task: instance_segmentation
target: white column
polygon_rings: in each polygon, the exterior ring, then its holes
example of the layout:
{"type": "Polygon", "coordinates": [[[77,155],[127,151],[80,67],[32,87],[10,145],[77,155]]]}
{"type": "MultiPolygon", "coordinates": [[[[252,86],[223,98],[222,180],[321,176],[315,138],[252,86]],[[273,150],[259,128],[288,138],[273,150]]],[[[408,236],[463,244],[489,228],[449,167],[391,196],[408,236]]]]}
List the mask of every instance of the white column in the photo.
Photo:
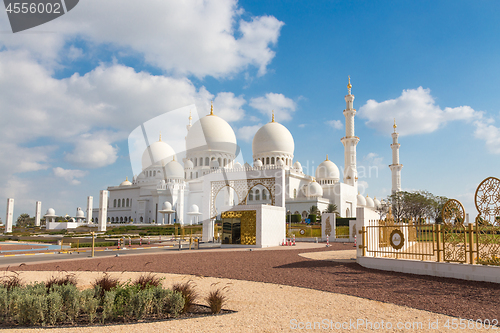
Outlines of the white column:
{"type": "Polygon", "coordinates": [[[393,143],[391,144],[392,154],[392,164],[388,166],[391,170],[392,176],[392,192],[393,194],[397,192],[401,191],[401,170],[403,165],[399,163],[399,151],[400,145],[398,142],[398,138],[399,134],[396,131],[397,126],[394,120],[394,132],[391,134],[393,139],[393,143]]]}
{"type": "Polygon", "coordinates": [[[358,178],[357,176],[356,147],[359,141],[359,138],[355,136],[354,123],[354,119],[356,111],[353,107],[354,95],[351,94],[351,86],[349,78],[348,91],[348,95],[345,96],[346,108],[343,112],[345,119],[346,128],[345,136],[340,140],[344,146],[344,175],[343,180],[345,184],[356,186],[358,178]]]}
{"type": "Polygon", "coordinates": [[[87,223],[90,224],[94,222],[92,222],[93,202],[93,198],[92,196],[88,196],[87,201],[87,223]]]}
{"type": "Polygon", "coordinates": [[[36,201],[35,214],[35,226],[39,227],[40,226],[41,216],[41,201],[36,201]]]}
{"type": "Polygon", "coordinates": [[[108,190],[101,190],[100,193],[99,213],[98,230],[100,232],[106,232],[107,216],[108,194],[108,190]]]}
{"type": "Polygon", "coordinates": [[[12,233],[13,220],[14,204],[14,199],[12,198],[8,198],[7,201],[6,224],[5,222],[5,233],[12,233]]]}

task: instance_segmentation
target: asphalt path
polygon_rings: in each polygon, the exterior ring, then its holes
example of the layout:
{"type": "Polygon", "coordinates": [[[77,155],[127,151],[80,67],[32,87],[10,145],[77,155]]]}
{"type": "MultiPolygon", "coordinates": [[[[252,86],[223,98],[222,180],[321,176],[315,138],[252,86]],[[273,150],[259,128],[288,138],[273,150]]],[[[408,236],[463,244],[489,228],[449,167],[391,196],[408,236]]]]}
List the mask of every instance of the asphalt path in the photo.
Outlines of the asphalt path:
{"type": "MultiPolygon", "coordinates": [[[[11,256],[0,257],[0,270],[7,270],[8,266],[10,271],[15,270],[15,267],[24,264],[48,262],[55,262],[69,260],[75,260],[92,259],[90,249],[85,252],[67,252],[63,251],[59,253],[49,254],[43,253],[33,254],[26,254],[11,256]]],[[[105,250],[101,249],[94,251],[94,258],[98,258],[147,254],[155,254],[179,252],[178,243],[168,245],[164,245],[160,247],[147,247],[118,249],[111,249],[105,250]]],[[[200,244],[199,250],[189,250],[189,244],[183,243],[181,251],[202,251],[208,249],[220,248],[220,244],[200,244]]]]}

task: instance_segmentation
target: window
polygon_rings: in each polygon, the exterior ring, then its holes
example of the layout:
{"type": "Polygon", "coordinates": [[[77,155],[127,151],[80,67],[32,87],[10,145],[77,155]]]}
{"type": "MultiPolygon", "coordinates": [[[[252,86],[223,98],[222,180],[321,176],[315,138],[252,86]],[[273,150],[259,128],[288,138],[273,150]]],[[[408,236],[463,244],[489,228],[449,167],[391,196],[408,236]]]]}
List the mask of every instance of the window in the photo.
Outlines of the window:
{"type": "MultiPolygon", "coordinates": [[[[95,223],[98,223],[98,218],[95,218],[95,223]]],[[[108,217],[108,219],[109,219],[109,218],[108,217]]]]}
{"type": "Polygon", "coordinates": [[[116,199],[114,199],[113,203],[114,201],[113,207],[116,208],[117,202],[116,204],[116,199]]]}
{"type": "Polygon", "coordinates": [[[116,207],[120,208],[121,201],[122,200],[118,199],[118,206],[116,207]]]}
{"type": "Polygon", "coordinates": [[[275,159],[273,156],[271,159],[271,164],[274,165],[275,163],[275,159]]]}
{"type": "Polygon", "coordinates": [[[266,160],[266,164],[268,165],[270,161],[269,162],[269,157],[267,157],[266,160]]]}
{"type": "Polygon", "coordinates": [[[249,201],[253,201],[253,190],[250,190],[248,195],[248,199],[249,201]]]}
{"type": "Polygon", "coordinates": [[[267,200],[267,190],[264,189],[262,192],[262,200],[267,200]]]}
{"type": "Polygon", "coordinates": [[[196,158],[195,157],[193,164],[194,162],[194,167],[197,167],[197,163],[198,159],[196,158]]]}
{"type": "Polygon", "coordinates": [[[125,199],[122,199],[122,207],[125,207],[125,199]]]}
{"type": "Polygon", "coordinates": [[[199,161],[200,161],[199,164],[201,166],[203,166],[203,158],[200,158],[199,161]]]}
{"type": "Polygon", "coordinates": [[[127,217],[124,217],[124,222],[127,222],[127,217]]]}
{"type": "Polygon", "coordinates": [[[210,165],[210,161],[208,157],[206,157],[205,160],[205,166],[209,166],[210,165]]]}
{"type": "Polygon", "coordinates": [[[129,207],[129,198],[127,198],[126,201],[126,207],[129,207]]]}
{"type": "Polygon", "coordinates": [[[140,220],[141,224],[143,221],[143,217],[141,215],[140,220]]]}
{"type": "Polygon", "coordinates": [[[225,167],[227,165],[227,161],[225,158],[223,161],[223,166],[225,167]]]}
{"type": "Polygon", "coordinates": [[[218,158],[218,163],[220,168],[221,167],[223,166],[222,163],[222,159],[220,158],[218,158]]]}
{"type": "Polygon", "coordinates": [[[260,191],[257,189],[255,193],[255,200],[259,201],[260,199],[260,191]]]}
{"type": "Polygon", "coordinates": [[[346,210],[346,217],[352,217],[350,215],[350,211],[348,207],[346,210]]]}

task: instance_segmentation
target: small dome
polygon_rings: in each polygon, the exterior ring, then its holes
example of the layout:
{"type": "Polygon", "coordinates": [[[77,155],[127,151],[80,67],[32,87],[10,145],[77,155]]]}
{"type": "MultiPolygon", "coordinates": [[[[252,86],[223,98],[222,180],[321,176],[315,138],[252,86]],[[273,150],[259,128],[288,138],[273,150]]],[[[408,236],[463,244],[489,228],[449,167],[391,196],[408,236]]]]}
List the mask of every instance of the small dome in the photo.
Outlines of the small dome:
{"type": "Polygon", "coordinates": [[[237,169],[241,169],[242,167],[241,163],[237,162],[234,164],[234,168],[237,169]]]}
{"type": "Polygon", "coordinates": [[[190,129],[186,138],[186,146],[188,153],[198,151],[206,152],[207,151],[228,153],[232,155],[235,155],[238,149],[235,133],[229,124],[221,118],[215,115],[208,115],[198,120],[190,129]]]}
{"type": "Polygon", "coordinates": [[[193,204],[190,208],[190,213],[199,213],[199,207],[197,205],[193,204]]]}
{"type": "Polygon", "coordinates": [[[78,218],[82,218],[84,217],[84,213],[82,209],[79,207],[77,208],[76,217],[78,218]]]}
{"type": "Polygon", "coordinates": [[[254,167],[262,167],[263,165],[261,160],[257,159],[254,163],[254,167]]]}
{"type": "Polygon", "coordinates": [[[174,159],[175,160],[173,160],[166,164],[165,168],[166,178],[169,179],[183,179],[184,177],[184,169],[181,164],[174,159]]]}
{"type": "Polygon", "coordinates": [[[129,186],[133,184],[129,181],[128,182],[128,177],[126,177],[126,180],[121,183],[120,186],[129,186]]]}
{"type": "Polygon", "coordinates": [[[296,161],[293,166],[294,168],[295,169],[300,172],[304,171],[303,170],[300,162],[298,161],[296,161]]]}
{"type": "Polygon", "coordinates": [[[166,163],[171,160],[175,153],[173,149],[166,143],[161,141],[155,142],[148,147],[144,152],[142,156],[142,169],[144,170],[151,166],[156,164],[158,165],[162,165],[162,162],[166,163]]]}
{"type": "Polygon", "coordinates": [[[245,168],[251,168],[250,164],[247,162],[245,162],[245,166],[244,164],[245,168]]]}
{"type": "Polygon", "coordinates": [[[192,161],[188,159],[187,159],[185,163],[184,164],[185,169],[190,169],[194,168],[194,165],[192,161]]]}
{"type": "Polygon", "coordinates": [[[375,205],[373,199],[371,198],[367,195],[366,198],[366,207],[371,208],[375,208],[375,205]]]}
{"type": "Polygon", "coordinates": [[[46,213],[46,215],[50,215],[51,216],[55,215],[55,210],[53,208],[49,208],[46,213]]]}
{"type": "Polygon", "coordinates": [[[279,166],[283,166],[284,164],[283,160],[281,159],[277,159],[277,163],[275,163],[279,166]]]}
{"type": "Polygon", "coordinates": [[[358,194],[357,197],[357,205],[358,207],[365,206],[366,206],[366,201],[364,197],[360,194],[358,194]]]}
{"type": "Polygon", "coordinates": [[[307,187],[307,193],[309,197],[321,197],[323,194],[323,190],[321,186],[315,181],[312,181],[307,187]]]}
{"type": "Polygon", "coordinates": [[[256,155],[270,153],[284,153],[293,155],[294,151],[294,141],[293,137],[287,128],[279,123],[275,122],[270,122],[260,128],[254,136],[252,144],[253,155],[256,155]]]}
{"type": "Polygon", "coordinates": [[[219,167],[219,162],[216,160],[212,160],[210,163],[210,167],[213,169],[218,169],[219,167]]]}
{"type": "Polygon", "coordinates": [[[374,201],[375,207],[377,209],[381,208],[381,202],[375,197],[373,201],[374,201]]]}
{"type": "Polygon", "coordinates": [[[162,210],[172,210],[172,204],[170,202],[166,201],[165,201],[162,206],[162,210]]]}
{"type": "Polygon", "coordinates": [[[329,160],[327,155],[327,159],[324,161],[317,167],[315,175],[318,180],[331,180],[338,181],[340,177],[340,173],[338,168],[333,162],[329,160]]]}

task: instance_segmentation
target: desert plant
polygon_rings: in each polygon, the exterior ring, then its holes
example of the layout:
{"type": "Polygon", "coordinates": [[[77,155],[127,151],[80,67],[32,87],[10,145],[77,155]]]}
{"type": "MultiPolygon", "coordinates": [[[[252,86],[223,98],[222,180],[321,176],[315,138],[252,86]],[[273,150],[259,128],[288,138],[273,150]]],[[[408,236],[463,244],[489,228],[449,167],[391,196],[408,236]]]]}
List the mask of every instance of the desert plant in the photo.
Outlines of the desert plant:
{"type": "Polygon", "coordinates": [[[80,293],[78,289],[74,285],[70,284],[63,285],[56,285],[52,286],[53,292],[59,293],[62,298],[62,303],[63,305],[62,312],[65,313],[65,320],[69,321],[70,323],[74,323],[79,314],[80,308],[80,293]]]}
{"type": "Polygon", "coordinates": [[[205,299],[209,306],[212,314],[218,314],[221,312],[222,308],[226,303],[227,301],[227,297],[224,293],[224,290],[226,287],[222,288],[219,288],[215,290],[211,291],[205,299]]]}
{"type": "Polygon", "coordinates": [[[115,291],[105,291],[103,296],[102,299],[102,309],[101,322],[104,323],[106,319],[114,317],[113,316],[114,308],[114,304],[116,293],[115,291]]]}
{"type": "Polygon", "coordinates": [[[46,303],[45,295],[41,295],[32,293],[25,292],[19,300],[19,316],[18,320],[21,325],[27,325],[31,326],[37,324],[45,324],[45,316],[47,304],[46,303]]]}
{"type": "Polygon", "coordinates": [[[95,295],[102,299],[104,296],[105,292],[111,291],[112,289],[117,287],[119,284],[119,280],[110,276],[106,273],[101,277],[96,279],[92,284],[93,287],[95,291],[95,295]]]}
{"type": "Polygon", "coordinates": [[[137,278],[133,283],[133,285],[135,285],[139,286],[141,290],[152,287],[156,287],[160,286],[161,282],[161,279],[155,275],[151,273],[147,274],[144,274],[137,278]]]}
{"type": "Polygon", "coordinates": [[[23,286],[23,283],[21,278],[19,278],[18,273],[14,272],[14,275],[5,276],[0,279],[0,286],[2,286],[8,290],[9,291],[14,288],[23,286]]]}
{"type": "Polygon", "coordinates": [[[194,304],[198,297],[198,294],[194,288],[195,286],[194,284],[191,280],[183,283],[177,283],[173,285],[172,290],[180,293],[184,299],[184,305],[182,311],[181,309],[181,313],[185,313],[189,311],[194,304]]]}
{"type": "Polygon", "coordinates": [[[97,315],[97,311],[99,304],[99,300],[93,296],[95,296],[94,290],[88,289],[81,292],[81,306],[82,312],[88,316],[88,320],[91,325],[94,321],[97,315]]]}
{"type": "Polygon", "coordinates": [[[183,309],[185,304],[184,298],[181,293],[159,287],[154,287],[156,288],[151,288],[153,292],[153,313],[160,317],[166,314],[170,314],[175,317],[179,315],[183,309]]]}
{"type": "Polygon", "coordinates": [[[46,312],[45,319],[46,323],[50,325],[54,325],[58,322],[64,319],[64,313],[61,311],[63,307],[63,301],[62,297],[59,293],[55,292],[51,292],[47,295],[46,300],[47,305],[46,308],[46,312]]]}
{"type": "Polygon", "coordinates": [[[52,277],[44,283],[47,289],[47,291],[50,291],[51,287],[55,285],[65,285],[70,284],[75,286],[77,285],[77,281],[76,277],[72,274],[67,274],[66,276],[62,277],[52,277]]]}

